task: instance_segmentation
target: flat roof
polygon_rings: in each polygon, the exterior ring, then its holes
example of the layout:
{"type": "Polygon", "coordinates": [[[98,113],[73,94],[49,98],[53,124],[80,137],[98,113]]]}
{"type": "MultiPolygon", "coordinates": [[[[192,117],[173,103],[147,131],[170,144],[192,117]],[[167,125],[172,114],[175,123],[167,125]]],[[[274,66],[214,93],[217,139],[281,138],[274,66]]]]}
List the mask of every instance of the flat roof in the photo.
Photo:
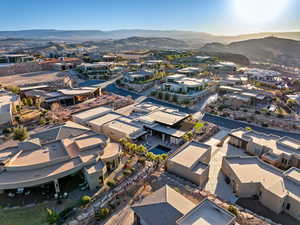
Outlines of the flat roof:
{"type": "Polygon", "coordinates": [[[117,156],[121,151],[121,146],[117,143],[108,143],[104,149],[102,156],[101,154],[101,159],[106,160],[104,159],[109,159],[109,158],[117,156]]]}
{"type": "Polygon", "coordinates": [[[50,162],[63,157],[68,157],[68,155],[64,147],[64,146],[60,140],[43,145],[42,148],[35,150],[25,150],[21,152],[17,155],[17,157],[12,158],[7,165],[4,165],[9,168],[10,167],[29,166],[39,164],[50,162]]]}
{"type": "Polygon", "coordinates": [[[204,199],[204,200],[188,213],[178,220],[177,223],[179,225],[226,225],[230,224],[234,221],[236,217],[228,211],[214,203],[214,202],[208,199],[204,199]]]}
{"type": "Polygon", "coordinates": [[[80,150],[86,148],[90,147],[94,147],[94,146],[103,144],[106,141],[104,136],[100,135],[93,135],[95,136],[91,136],[75,140],[75,142],[77,146],[80,150]]]}
{"type": "Polygon", "coordinates": [[[36,89],[46,88],[50,86],[46,85],[37,85],[35,86],[21,87],[20,88],[21,91],[26,91],[36,89]]]}
{"type": "Polygon", "coordinates": [[[97,126],[101,126],[106,123],[114,120],[118,118],[122,117],[122,115],[112,112],[113,113],[108,113],[103,116],[97,118],[93,120],[89,121],[89,124],[97,126]]]}
{"type": "Polygon", "coordinates": [[[250,157],[233,156],[231,157],[224,157],[224,159],[228,164],[238,178],[242,183],[259,183],[267,189],[277,195],[281,197],[285,196],[288,193],[284,185],[283,178],[283,172],[275,167],[265,162],[254,156],[250,157]],[[252,170],[254,172],[248,172],[252,170]]]}
{"type": "Polygon", "coordinates": [[[244,102],[249,102],[251,100],[250,97],[244,96],[239,93],[228,93],[230,94],[225,94],[224,97],[235,99],[240,100],[244,102]]]}
{"type": "Polygon", "coordinates": [[[176,112],[169,112],[158,110],[159,111],[155,111],[148,114],[147,117],[148,117],[154,121],[165,124],[169,125],[173,125],[188,117],[190,115],[186,113],[176,112]]]}
{"type": "Polygon", "coordinates": [[[174,74],[166,77],[167,79],[170,78],[177,79],[185,77],[185,75],[183,74],[174,74]]]}
{"type": "MultiPolygon", "coordinates": [[[[295,150],[300,150],[300,141],[287,137],[284,137],[280,139],[279,142],[295,150]]],[[[300,154],[300,151],[299,152],[300,154]]]]}
{"type": "Polygon", "coordinates": [[[87,119],[91,117],[107,113],[112,111],[112,109],[108,107],[102,106],[101,106],[91,109],[78,113],[74,114],[75,117],[81,119],[87,119]]]}
{"type": "Polygon", "coordinates": [[[156,125],[150,128],[153,130],[158,131],[159,131],[159,132],[167,134],[177,138],[183,137],[182,136],[186,133],[184,132],[183,131],[171,128],[157,124],[158,125],[156,125]]]}
{"type": "Polygon", "coordinates": [[[259,183],[266,189],[281,198],[285,197],[286,195],[300,201],[300,169],[293,167],[286,171],[283,171],[263,161],[259,158],[255,156],[248,156],[244,157],[238,156],[229,156],[223,158],[228,164],[231,168],[235,174],[242,183],[259,183]],[[249,173],[249,171],[254,171],[253,173],[249,173]]]}
{"type": "Polygon", "coordinates": [[[70,96],[77,95],[84,95],[89,94],[95,91],[97,89],[95,88],[73,88],[71,89],[59,89],[58,92],[60,92],[65,95],[72,95],[70,96]]]}
{"type": "Polygon", "coordinates": [[[142,128],[132,124],[125,122],[117,120],[113,120],[113,121],[107,123],[103,126],[106,126],[112,129],[120,131],[124,133],[129,136],[131,136],[138,132],[138,131],[142,131],[142,128]]]}
{"type": "Polygon", "coordinates": [[[241,88],[234,87],[230,86],[222,85],[218,88],[225,90],[236,91],[243,91],[243,89],[241,88]]]}
{"type": "Polygon", "coordinates": [[[191,141],[185,145],[175,153],[176,154],[169,159],[169,160],[176,163],[184,166],[188,168],[192,168],[200,159],[205,153],[211,149],[212,148],[208,145],[194,141],[191,141]]]}
{"type": "Polygon", "coordinates": [[[291,168],[285,172],[285,176],[286,175],[292,178],[298,182],[300,183],[300,170],[296,168],[291,168]]]}

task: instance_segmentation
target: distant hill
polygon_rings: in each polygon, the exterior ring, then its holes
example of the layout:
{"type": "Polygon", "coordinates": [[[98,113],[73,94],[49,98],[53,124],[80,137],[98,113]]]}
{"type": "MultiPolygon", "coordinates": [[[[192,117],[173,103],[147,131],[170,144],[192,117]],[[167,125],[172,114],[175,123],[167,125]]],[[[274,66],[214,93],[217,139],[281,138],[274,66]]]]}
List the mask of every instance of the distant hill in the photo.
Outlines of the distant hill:
{"type": "Polygon", "coordinates": [[[88,51],[90,50],[94,51],[94,50],[106,52],[132,51],[156,50],[171,49],[186,49],[190,47],[183,41],[169,38],[159,38],[131,37],[129,38],[114,40],[89,41],[78,43],[65,43],[49,42],[45,45],[38,47],[26,49],[33,53],[38,52],[49,52],[72,51],[76,51],[79,49],[84,49],[88,51]]]}
{"type": "Polygon", "coordinates": [[[256,61],[269,62],[283,64],[293,66],[300,66],[300,41],[273,37],[266,37],[266,38],[246,40],[246,41],[233,42],[233,43],[226,45],[219,43],[210,43],[201,48],[201,50],[211,52],[225,52],[245,55],[252,61],[256,61]]]}
{"type": "Polygon", "coordinates": [[[234,36],[218,36],[203,32],[186,31],[174,30],[154,30],[132,29],[114,30],[110,31],[92,30],[64,30],[46,29],[44,30],[40,29],[35,30],[30,30],[8,31],[0,31],[0,39],[9,38],[41,39],[65,40],[88,41],[110,39],[124,39],[130,37],[136,36],[143,37],[163,37],[189,41],[189,45],[193,47],[198,47],[206,43],[213,42],[219,42],[229,44],[227,43],[251,39],[263,38],[272,35],[281,38],[285,38],[289,39],[300,40],[300,32],[284,32],[264,33],[250,34],[234,36]]]}

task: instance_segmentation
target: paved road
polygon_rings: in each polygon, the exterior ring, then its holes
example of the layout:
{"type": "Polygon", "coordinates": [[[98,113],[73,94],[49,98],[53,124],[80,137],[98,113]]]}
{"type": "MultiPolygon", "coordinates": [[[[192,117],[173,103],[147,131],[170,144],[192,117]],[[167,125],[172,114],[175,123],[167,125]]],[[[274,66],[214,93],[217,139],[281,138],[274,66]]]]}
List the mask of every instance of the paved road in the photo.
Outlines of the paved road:
{"type": "Polygon", "coordinates": [[[108,85],[102,90],[109,92],[110,92],[123,96],[132,96],[133,99],[135,99],[141,96],[142,95],[132,92],[122,89],[118,88],[114,83],[112,83],[108,85]]]}
{"type": "Polygon", "coordinates": [[[254,130],[263,133],[276,135],[282,137],[286,136],[300,140],[300,133],[297,133],[279,130],[268,128],[262,127],[248,123],[235,120],[233,120],[218,116],[206,113],[202,119],[205,121],[207,121],[215,124],[221,127],[224,127],[228,129],[236,129],[242,127],[250,127],[254,130]]]}

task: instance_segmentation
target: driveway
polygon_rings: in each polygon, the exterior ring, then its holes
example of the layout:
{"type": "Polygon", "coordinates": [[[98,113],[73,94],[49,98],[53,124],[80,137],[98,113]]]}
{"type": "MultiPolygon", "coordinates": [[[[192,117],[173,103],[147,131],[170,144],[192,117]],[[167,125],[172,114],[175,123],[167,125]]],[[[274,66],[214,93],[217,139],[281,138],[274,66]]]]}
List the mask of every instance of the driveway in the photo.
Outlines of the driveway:
{"type": "Polygon", "coordinates": [[[217,100],[218,96],[217,92],[216,94],[214,94],[207,96],[201,101],[194,105],[190,107],[189,108],[194,111],[196,111],[197,112],[193,114],[193,118],[197,119],[201,119],[203,117],[203,113],[202,112],[205,107],[209,104],[217,100]]]}
{"type": "Polygon", "coordinates": [[[222,172],[221,173],[222,160],[224,156],[239,155],[243,156],[247,156],[243,150],[234,147],[228,144],[228,137],[225,141],[222,147],[217,147],[216,144],[220,142],[220,141],[230,131],[226,129],[221,129],[219,132],[207,141],[204,143],[212,146],[212,154],[210,164],[209,178],[204,188],[206,190],[207,190],[223,199],[234,203],[237,199],[233,193],[231,187],[225,182],[225,178],[222,172]]]}

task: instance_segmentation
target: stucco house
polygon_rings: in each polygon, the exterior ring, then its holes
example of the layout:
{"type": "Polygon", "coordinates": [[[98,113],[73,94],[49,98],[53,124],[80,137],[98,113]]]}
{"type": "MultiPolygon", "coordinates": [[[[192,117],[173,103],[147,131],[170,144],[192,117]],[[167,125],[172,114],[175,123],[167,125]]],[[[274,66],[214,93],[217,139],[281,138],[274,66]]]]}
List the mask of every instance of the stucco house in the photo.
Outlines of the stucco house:
{"type": "Polygon", "coordinates": [[[300,217],[299,213],[300,209],[300,170],[293,167],[286,171],[285,172],[263,161],[256,156],[243,157],[241,156],[229,156],[223,158],[221,171],[225,174],[227,183],[233,188],[233,191],[237,196],[242,198],[257,197],[260,202],[266,207],[278,214],[284,212],[292,216],[300,221],[300,217]]]}
{"type": "Polygon", "coordinates": [[[164,186],[145,198],[140,202],[132,206],[131,208],[134,212],[135,224],[140,225],[234,225],[236,217],[232,214],[226,210],[220,207],[213,202],[206,198],[197,205],[192,202],[166,184],[165,186],[164,186]]]}
{"type": "Polygon", "coordinates": [[[187,143],[182,146],[171,155],[167,161],[166,166],[168,171],[186,179],[200,186],[204,186],[208,180],[209,170],[209,164],[211,156],[211,146],[195,141],[192,141],[187,143]]]}
{"type": "Polygon", "coordinates": [[[283,168],[295,167],[300,168],[300,156],[299,152],[300,146],[300,141],[289,137],[278,137],[280,136],[266,134],[254,131],[248,131],[242,128],[240,128],[232,131],[229,135],[230,138],[228,143],[237,147],[244,149],[247,153],[261,157],[265,161],[273,165],[278,167],[283,168]]]}
{"type": "Polygon", "coordinates": [[[1,166],[0,181],[0,191],[4,193],[4,190],[34,187],[53,182],[56,192],[60,192],[59,180],[80,171],[82,172],[89,187],[92,191],[98,188],[105,182],[107,171],[114,169],[118,164],[121,151],[120,145],[116,143],[112,143],[108,137],[96,133],[87,128],[75,123],[69,121],[63,125],[46,130],[35,134],[29,139],[19,143],[19,144],[0,151],[0,162],[1,166]]]}

